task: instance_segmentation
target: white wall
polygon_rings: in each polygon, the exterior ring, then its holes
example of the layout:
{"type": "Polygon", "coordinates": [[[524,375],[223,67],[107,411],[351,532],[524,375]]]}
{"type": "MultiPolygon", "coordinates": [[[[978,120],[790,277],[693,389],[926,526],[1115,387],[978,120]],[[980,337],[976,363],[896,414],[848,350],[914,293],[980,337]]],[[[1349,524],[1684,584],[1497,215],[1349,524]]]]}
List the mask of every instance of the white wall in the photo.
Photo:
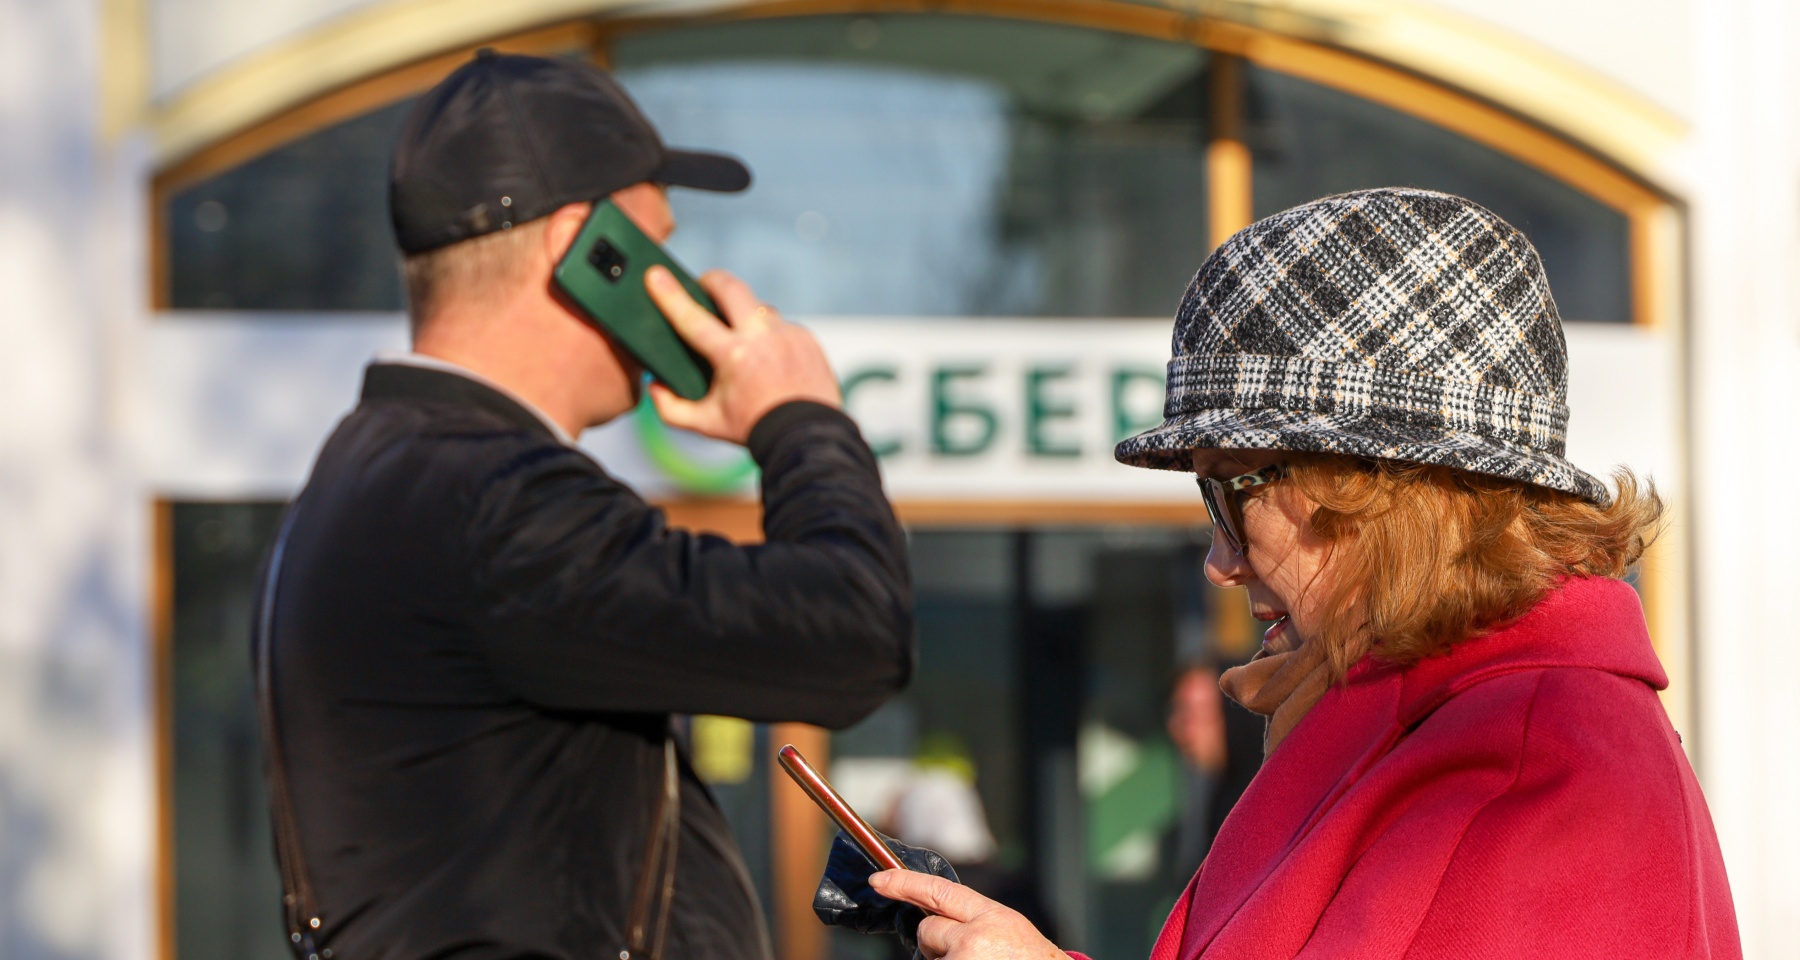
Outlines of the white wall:
{"type": "Polygon", "coordinates": [[[0,955],[12,960],[146,957],[151,931],[148,664],[145,647],[145,515],[120,454],[109,402],[112,331],[120,304],[134,301],[141,289],[142,257],[116,229],[132,222],[141,190],[97,139],[99,3],[88,0],[0,0],[0,643],[0,955]]]}
{"type": "Polygon", "coordinates": [[[1696,53],[1690,24],[1709,7],[1711,0],[1588,0],[1581,2],[1550,0],[1438,0],[1427,5],[1456,11],[1465,16],[1494,25],[1638,93],[1684,119],[1692,120],[1696,106],[1696,53]]]}
{"type": "Polygon", "coordinates": [[[279,40],[285,39],[361,6],[370,5],[377,0],[144,0],[148,7],[153,95],[161,100],[191,82],[231,62],[279,40]]]}
{"type": "MultiPolygon", "coordinates": [[[[1439,0],[1341,0],[1345,9],[1364,16],[1405,5],[1436,7],[1491,24],[1608,77],[1685,118],[1692,116],[1695,103],[1694,52],[1688,25],[1700,5],[1693,0],[1642,0],[1569,3],[1564,0],[1439,0]]],[[[154,92],[160,99],[229,62],[357,8],[375,5],[381,0],[146,0],[150,17],[154,92]]]]}
{"type": "Polygon", "coordinates": [[[1691,22],[1697,77],[1694,148],[1685,171],[1693,205],[1693,448],[1697,603],[1702,628],[1699,664],[1703,779],[1726,856],[1748,957],[1800,957],[1800,638],[1793,606],[1800,584],[1800,292],[1800,77],[1795,68],[1800,19],[1791,0],[1709,0],[1691,22]]]}

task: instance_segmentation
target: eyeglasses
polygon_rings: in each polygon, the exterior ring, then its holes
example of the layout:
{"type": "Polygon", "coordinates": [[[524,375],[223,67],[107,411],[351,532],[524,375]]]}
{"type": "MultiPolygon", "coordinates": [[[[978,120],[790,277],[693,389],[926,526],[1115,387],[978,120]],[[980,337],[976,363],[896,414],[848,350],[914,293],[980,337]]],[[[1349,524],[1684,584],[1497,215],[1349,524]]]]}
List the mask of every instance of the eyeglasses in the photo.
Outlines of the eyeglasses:
{"type": "Polygon", "coordinates": [[[1215,534],[1224,538],[1225,542],[1241,557],[1247,558],[1249,545],[1244,533],[1241,503],[1243,491],[1277,481],[1285,477],[1287,472],[1285,464],[1275,464],[1257,471],[1222,480],[1201,476],[1196,477],[1203,501],[1214,526],[1215,534]]]}

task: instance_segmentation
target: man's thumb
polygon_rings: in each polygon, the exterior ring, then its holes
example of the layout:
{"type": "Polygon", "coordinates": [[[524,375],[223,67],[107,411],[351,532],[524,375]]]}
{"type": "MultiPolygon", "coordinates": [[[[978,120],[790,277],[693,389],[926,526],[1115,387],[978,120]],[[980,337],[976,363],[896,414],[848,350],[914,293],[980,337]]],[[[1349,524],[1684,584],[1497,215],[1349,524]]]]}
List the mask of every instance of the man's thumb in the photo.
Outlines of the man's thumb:
{"type": "Polygon", "coordinates": [[[660,382],[651,382],[648,387],[651,399],[661,419],[667,424],[674,427],[693,430],[697,428],[700,417],[699,410],[700,402],[682,398],[660,382]]]}

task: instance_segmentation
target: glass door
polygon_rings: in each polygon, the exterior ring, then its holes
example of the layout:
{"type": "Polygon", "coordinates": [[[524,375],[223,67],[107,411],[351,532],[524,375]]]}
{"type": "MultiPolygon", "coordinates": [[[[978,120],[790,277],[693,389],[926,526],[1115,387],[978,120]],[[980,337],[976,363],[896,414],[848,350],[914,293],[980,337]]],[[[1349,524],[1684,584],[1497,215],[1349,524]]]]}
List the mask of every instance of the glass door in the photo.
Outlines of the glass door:
{"type": "MultiPolygon", "coordinates": [[[[1216,670],[1251,653],[1240,601],[1206,585],[1200,569],[1206,543],[1205,528],[1117,527],[1024,529],[921,529],[912,538],[920,667],[911,688],[867,720],[833,738],[832,779],[855,805],[892,836],[945,853],[967,884],[1021,911],[1065,947],[1105,956],[1146,955],[1172,903],[1193,873],[1217,824],[1260,761],[1260,720],[1216,697],[1216,670]],[[1192,694],[1213,716],[1194,729],[1192,694]]],[[[883,957],[889,941],[846,934],[835,938],[833,954],[845,957],[883,957]]]]}

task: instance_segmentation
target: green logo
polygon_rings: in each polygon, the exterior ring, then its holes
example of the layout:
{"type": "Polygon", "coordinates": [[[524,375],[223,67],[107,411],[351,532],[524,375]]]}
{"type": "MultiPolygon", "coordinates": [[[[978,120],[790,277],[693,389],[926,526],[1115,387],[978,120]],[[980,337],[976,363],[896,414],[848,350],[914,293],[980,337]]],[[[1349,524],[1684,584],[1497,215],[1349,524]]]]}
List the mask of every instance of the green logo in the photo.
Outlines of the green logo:
{"type": "Polygon", "coordinates": [[[738,492],[756,473],[757,469],[753,459],[747,453],[739,452],[719,460],[699,460],[677,444],[666,424],[662,422],[646,390],[634,414],[634,423],[637,435],[651,461],[668,479],[685,492],[707,496],[715,496],[738,492]]]}

